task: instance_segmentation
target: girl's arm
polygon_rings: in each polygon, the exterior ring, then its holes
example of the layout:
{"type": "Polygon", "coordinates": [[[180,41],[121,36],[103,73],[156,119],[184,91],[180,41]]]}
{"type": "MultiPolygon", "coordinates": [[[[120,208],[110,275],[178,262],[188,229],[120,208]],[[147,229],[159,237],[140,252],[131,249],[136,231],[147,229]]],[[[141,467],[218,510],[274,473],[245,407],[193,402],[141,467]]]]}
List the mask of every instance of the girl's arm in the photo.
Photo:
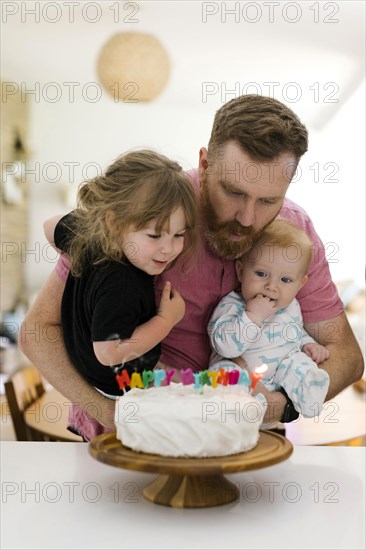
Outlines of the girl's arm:
{"type": "Polygon", "coordinates": [[[93,342],[94,353],[99,362],[106,366],[112,366],[132,360],[143,355],[153,348],[165,338],[173,327],[176,324],[184,317],[185,307],[184,301],[179,292],[174,289],[172,291],[170,282],[165,282],[157,315],[145,323],[137,327],[129,339],[125,340],[101,341],[93,342]]]}
{"type": "Polygon", "coordinates": [[[62,253],[62,250],[61,250],[55,246],[54,237],[55,230],[56,226],[60,220],[64,217],[64,213],[63,215],[57,215],[45,221],[43,225],[44,233],[47,240],[51,245],[57,252],[62,253]]]}

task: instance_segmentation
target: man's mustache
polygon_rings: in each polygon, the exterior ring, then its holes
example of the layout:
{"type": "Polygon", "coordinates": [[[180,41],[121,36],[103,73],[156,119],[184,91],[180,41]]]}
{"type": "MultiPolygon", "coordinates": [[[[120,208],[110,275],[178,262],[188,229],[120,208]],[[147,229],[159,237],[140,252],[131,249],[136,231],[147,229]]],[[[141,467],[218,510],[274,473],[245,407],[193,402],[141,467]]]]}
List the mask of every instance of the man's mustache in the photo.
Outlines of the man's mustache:
{"type": "Polygon", "coordinates": [[[253,226],[243,226],[239,223],[235,221],[230,221],[232,222],[227,222],[222,224],[218,224],[216,225],[216,229],[222,233],[230,234],[234,234],[240,236],[244,236],[253,235],[254,231],[253,226]]]}

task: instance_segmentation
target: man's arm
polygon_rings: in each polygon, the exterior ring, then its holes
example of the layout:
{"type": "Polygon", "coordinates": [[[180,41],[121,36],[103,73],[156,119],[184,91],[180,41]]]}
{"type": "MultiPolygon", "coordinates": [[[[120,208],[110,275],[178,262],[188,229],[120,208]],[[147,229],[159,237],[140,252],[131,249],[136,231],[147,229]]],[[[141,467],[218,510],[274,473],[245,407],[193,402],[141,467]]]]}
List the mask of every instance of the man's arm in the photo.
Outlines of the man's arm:
{"type": "Polygon", "coordinates": [[[43,227],[45,236],[47,240],[56,251],[60,253],[62,251],[56,247],[55,242],[55,229],[58,223],[64,216],[62,215],[56,215],[49,219],[44,222],[43,227]]]}
{"type": "Polygon", "coordinates": [[[362,354],[359,346],[356,340],[345,313],[343,313],[331,319],[315,323],[307,323],[303,326],[309,334],[319,343],[325,346],[329,350],[330,354],[329,358],[322,363],[320,367],[328,372],[330,379],[330,384],[326,400],[331,399],[346,387],[360,379],[363,375],[364,371],[364,363],[362,354]]]}
{"type": "Polygon", "coordinates": [[[61,301],[64,288],[64,283],[54,270],[43,286],[36,299],[26,316],[20,330],[19,339],[19,346],[22,351],[39,370],[46,379],[64,396],[72,402],[77,403],[90,414],[96,417],[99,422],[114,431],[114,412],[115,402],[104,397],[87,382],[78,372],[69,360],[64,344],[60,317],[61,313],[61,301]]]}

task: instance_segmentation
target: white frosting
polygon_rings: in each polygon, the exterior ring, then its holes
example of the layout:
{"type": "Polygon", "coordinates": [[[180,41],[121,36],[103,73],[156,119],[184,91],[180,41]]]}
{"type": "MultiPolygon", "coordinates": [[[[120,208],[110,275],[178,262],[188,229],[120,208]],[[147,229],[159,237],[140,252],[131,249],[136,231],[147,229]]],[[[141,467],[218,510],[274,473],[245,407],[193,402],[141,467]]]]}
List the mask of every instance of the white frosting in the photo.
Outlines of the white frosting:
{"type": "Polygon", "coordinates": [[[247,451],[256,446],[259,436],[259,430],[266,408],[264,400],[250,396],[245,387],[238,385],[213,387],[205,385],[198,390],[192,386],[172,383],[168,386],[156,387],[145,389],[134,388],[119,398],[116,403],[115,420],[117,435],[124,445],[136,451],[174,457],[198,457],[223,456],[247,451]]]}

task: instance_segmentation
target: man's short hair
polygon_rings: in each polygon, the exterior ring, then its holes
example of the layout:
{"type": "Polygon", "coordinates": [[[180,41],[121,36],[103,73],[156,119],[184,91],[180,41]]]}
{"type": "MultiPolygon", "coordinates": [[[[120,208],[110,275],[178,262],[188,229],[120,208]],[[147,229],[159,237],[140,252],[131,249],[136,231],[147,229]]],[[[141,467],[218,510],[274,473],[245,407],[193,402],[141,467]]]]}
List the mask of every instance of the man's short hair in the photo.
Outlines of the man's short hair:
{"type": "Polygon", "coordinates": [[[262,161],[272,160],[285,152],[292,152],[298,162],[308,147],[308,132],[295,113],[281,102],[272,98],[258,95],[245,95],[234,99],[223,105],[216,113],[208,148],[209,157],[213,158],[219,155],[223,146],[230,141],[235,141],[253,160],[262,161]]]}

